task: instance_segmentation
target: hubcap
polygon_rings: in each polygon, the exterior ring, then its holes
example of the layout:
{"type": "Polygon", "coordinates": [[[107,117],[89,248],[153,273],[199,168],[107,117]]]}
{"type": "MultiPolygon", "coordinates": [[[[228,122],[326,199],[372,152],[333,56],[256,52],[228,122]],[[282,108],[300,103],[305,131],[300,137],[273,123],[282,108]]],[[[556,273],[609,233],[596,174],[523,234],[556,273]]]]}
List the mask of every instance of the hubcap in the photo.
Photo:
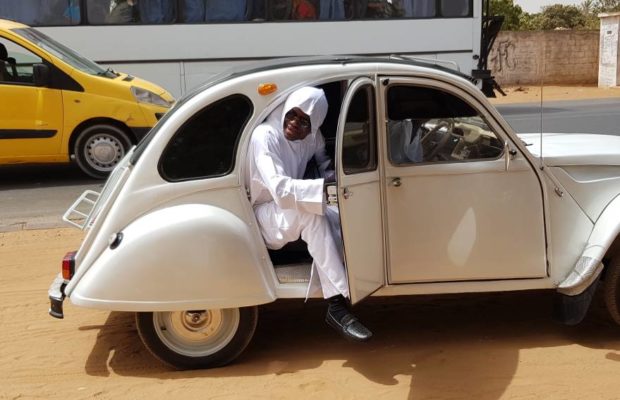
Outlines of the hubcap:
{"type": "Polygon", "coordinates": [[[192,357],[206,356],[215,353],[223,348],[231,341],[238,329],[240,318],[239,309],[217,309],[213,310],[196,310],[176,312],[153,312],[154,325],[158,336],[166,346],[177,353],[192,357]]]}
{"type": "Polygon", "coordinates": [[[123,157],[125,153],[123,145],[116,137],[108,134],[97,134],[88,140],[85,147],[85,158],[89,165],[96,170],[106,172],[111,171],[114,167],[123,157]]]}

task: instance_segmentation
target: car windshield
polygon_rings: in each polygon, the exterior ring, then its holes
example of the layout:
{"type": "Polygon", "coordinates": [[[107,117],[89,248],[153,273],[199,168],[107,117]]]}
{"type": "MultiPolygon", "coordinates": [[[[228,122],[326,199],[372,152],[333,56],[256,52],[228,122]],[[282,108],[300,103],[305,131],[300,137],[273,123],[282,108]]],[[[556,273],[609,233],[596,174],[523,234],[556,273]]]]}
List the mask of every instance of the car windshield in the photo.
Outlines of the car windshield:
{"type": "Polygon", "coordinates": [[[60,59],[75,68],[83,72],[93,75],[101,76],[114,79],[117,75],[113,72],[100,66],[94,62],[84,57],[67,47],[59,43],[42,33],[32,28],[21,28],[11,30],[17,34],[60,59]]]}

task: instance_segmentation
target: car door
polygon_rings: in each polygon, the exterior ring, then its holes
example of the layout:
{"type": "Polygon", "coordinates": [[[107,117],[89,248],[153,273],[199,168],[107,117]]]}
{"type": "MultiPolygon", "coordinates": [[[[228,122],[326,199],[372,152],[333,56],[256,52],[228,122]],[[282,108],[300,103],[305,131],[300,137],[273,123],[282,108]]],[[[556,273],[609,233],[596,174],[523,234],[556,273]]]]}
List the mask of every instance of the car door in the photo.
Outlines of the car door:
{"type": "Polygon", "coordinates": [[[337,137],[338,202],[343,236],[345,257],[352,303],[356,303],[385,284],[384,257],[384,242],[382,222],[380,177],[378,161],[375,82],[368,78],[359,78],[350,85],[345,95],[338,124],[337,137]]]}
{"type": "Polygon", "coordinates": [[[0,160],[11,161],[37,161],[41,156],[50,160],[49,156],[57,156],[60,150],[62,136],[63,110],[62,92],[58,89],[34,86],[33,74],[33,64],[44,63],[43,59],[31,51],[7,39],[0,37],[0,45],[6,48],[8,55],[8,60],[1,60],[0,89],[1,105],[0,110],[0,160]]]}
{"type": "Polygon", "coordinates": [[[389,283],[402,283],[537,278],[547,276],[542,187],[533,167],[492,117],[475,99],[455,87],[428,79],[393,78],[383,80],[380,103],[385,107],[386,123],[385,192],[387,219],[389,266],[389,283]]]}

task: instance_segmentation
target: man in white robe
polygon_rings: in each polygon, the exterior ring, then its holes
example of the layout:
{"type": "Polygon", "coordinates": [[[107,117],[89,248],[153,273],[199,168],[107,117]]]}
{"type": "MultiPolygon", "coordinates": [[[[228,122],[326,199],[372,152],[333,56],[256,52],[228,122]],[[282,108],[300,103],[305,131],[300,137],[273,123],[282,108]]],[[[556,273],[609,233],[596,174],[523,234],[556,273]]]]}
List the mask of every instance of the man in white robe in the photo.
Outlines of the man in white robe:
{"type": "Polygon", "coordinates": [[[264,122],[255,129],[252,135],[247,161],[247,184],[250,189],[251,202],[267,247],[275,250],[301,238],[307,243],[309,252],[313,259],[313,270],[318,274],[324,298],[328,299],[327,323],[349,339],[363,341],[370,339],[372,333],[349,312],[345,298],[349,298],[349,290],[340,248],[334,240],[325,212],[324,181],[334,181],[334,171],[328,169],[330,161],[325,152],[324,139],[319,129],[325,119],[328,107],[325,95],[321,89],[305,87],[292,92],[283,105],[275,109],[264,122]],[[314,157],[323,178],[315,179],[303,179],[307,163],[314,157]]]}

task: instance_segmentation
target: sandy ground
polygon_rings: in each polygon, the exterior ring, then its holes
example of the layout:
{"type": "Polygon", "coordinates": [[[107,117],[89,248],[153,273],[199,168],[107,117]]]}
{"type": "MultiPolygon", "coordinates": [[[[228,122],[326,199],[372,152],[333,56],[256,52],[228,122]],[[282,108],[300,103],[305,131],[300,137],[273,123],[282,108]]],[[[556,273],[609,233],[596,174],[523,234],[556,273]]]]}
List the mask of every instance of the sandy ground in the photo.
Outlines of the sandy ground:
{"type": "MultiPolygon", "coordinates": [[[[356,312],[375,333],[375,338],[368,344],[349,343],[341,339],[323,323],[324,305],[320,302],[287,301],[261,307],[258,328],[251,345],[235,364],[215,370],[174,371],[155,360],[143,346],[137,334],[132,314],[85,309],[66,304],[64,321],[48,317],[47,288],[60,268],[60,261],[65,252],[78,248],[82,235],[78,229],[63,229],[31,230],[0,233],[0,388],[0,399],[367,399],[620,399],[620,328],[609,321],[599,298],[585,322],[576,327],[564,327],[551,320],[552,297],[544,292],[378,299],[369,299],[356,308],[356,312]]],[[[620,90],[579,87],[545,87],[544,101],[614,97],[620,96],[620,90]]],[[[539,88],[506,88],[508,96],[495,99],[495,103],[539,101],[539,88]]]]}
{"type": "Polygon", "coordinates": [[[498,104],[539,102],[542,96],[543,102],[569,100],[579,100],[611,98],[620,98],[620,87],[606,88],[600,88],[593,86],[545,86],[544,88],[533,86],[508,86],[502,88],[507,96],[503,96],[496,91],[497,98],[490,98],[491,103],[498,104]]]}
{"type": "Polygon", "coordinates": [[[137,334],[132,314],[84,309],[67,304],[65,320],[57,320],[48,316],[47,287],[59,270],[60,260],[65,252],[78,246],[82,234],[75,228],[0,233],[0,370],[0,399],[248,399],[598,399],[620,399],[620,328],[610,323],[599,303],[581,326],[569,328],[553,322],[550,316],[552,300],[547,292],[378,299],[370,299],[357,308],[357,313],[374,331],[376,336],[370,343],[357,344],[343,341],[322,322],[324,307],[321,302],[288,301],[260,308],[259,327],[250,346],[235,364],[215,370],[174,371],[156,361],[143,346],[137,334]]]}

